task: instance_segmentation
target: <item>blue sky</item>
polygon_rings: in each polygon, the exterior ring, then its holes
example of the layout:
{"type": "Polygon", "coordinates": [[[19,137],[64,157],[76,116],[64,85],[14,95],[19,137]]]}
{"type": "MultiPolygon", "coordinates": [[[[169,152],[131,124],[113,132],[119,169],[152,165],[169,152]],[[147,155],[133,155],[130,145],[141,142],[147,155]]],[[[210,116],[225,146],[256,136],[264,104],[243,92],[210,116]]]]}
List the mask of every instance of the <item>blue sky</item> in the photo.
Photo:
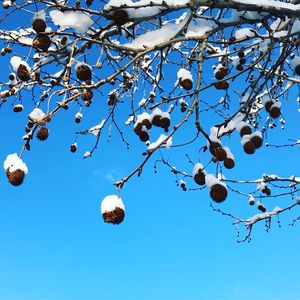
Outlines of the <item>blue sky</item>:
{"type": "MultiPolygon", "coordinates": [[[[62,112],[49,124],[50,136],[45,143],[35,141],[30,152],[25,154],[24,159],[30,170],[23,185],[17,188],[8,184],[4,170],[0,173],[0,300],[186,300],[300,300],[298,281],[299,223],[292,227],[288,225],[297,212],[286,214],[281,218],[281,228],[274,222],[270,233],[265,232],[264,224],[258,224],[254,229],[251,243],[236,244],[236,232],[231,220],[214,213],[209,206],[208,191],[184,192],[176,185],[174,177],[167,168],[159,166],[157,175],[153,171],[153,160],[148,164],[140,178],[135,177],[127,183],[121,193],[126,209],[126,219],[119,227],[103,223],[99,208],[102,197],[116,192],[112,182],[127,175],[143,158],[139,155],[144,147],[131,132],[128,137],[132,146],[129,152],[115,133],[108,145],[106,141],[107,131],[92,159],[82,159],[82,155],[94,141],[94,136],[80,138],[78,154],[71,154],[68,150],[70,144],[74,142],[74,131],[80,128],[87,128],[98,123],[99,117],[97,112],[86,114],[82,125],[75,125],[73,121],[76,109],[72,108],[66,112],[62,112]]],[[[248,156],[240,151],[234,150],[238,167],[230,173],[232,177],[251,179],[259,177],[264,172],[287,176],[300,172],[297,160],[300,149],[284,149],[277,152],[269,148],[262,148],[253,156],[248,156]]],[[[4,161],[7,154],[19,151],[27,113],[33,108],[29,105],[23,114],[14,114],[8,102],[0,111],[0,161],[4,161]]],[[[296,89],[284,104],[287,121],[285,132],[279,128],[269,132],[269,143],[283,141],[287,136],[296,139],[299,132],[299,115],[296,104],[296,89]]],[[[248,217],[258,212],[236,195],[230,194],[220,208],[248,217]]],[[[185,165],[187,171],[191,173],[191,166],[185,161],[183,149],[171,153],[171,159],[185,165]]],[[[239,139],[235,133],[229,142],[240,150],[239,139]]],[[[5,78],[8,69],[4,67],[0,70],[1,79],[5,78]]],[[[290,202],[290,198],[278,200],[280,206],[290,202]]],[[[203,125],[208,127],[211,121],[204,118],[203,125]]],[[[29,92],[23,100],[30,102],[29,92]]],[[[7,58],[2,58],[3,65],[7,64],[7,58]]],[[[170,150],[163,150],[167,158],[170,150]]],[[[93,104],[101,105],[100,98],[93,104]]],[[[192,160],[198,160],[195,152],[192,160]]],[[[184,133],[177,138],[184,138],[184,133]]],[[[211,97],[217,94],[206,94],[211,97]]]]}

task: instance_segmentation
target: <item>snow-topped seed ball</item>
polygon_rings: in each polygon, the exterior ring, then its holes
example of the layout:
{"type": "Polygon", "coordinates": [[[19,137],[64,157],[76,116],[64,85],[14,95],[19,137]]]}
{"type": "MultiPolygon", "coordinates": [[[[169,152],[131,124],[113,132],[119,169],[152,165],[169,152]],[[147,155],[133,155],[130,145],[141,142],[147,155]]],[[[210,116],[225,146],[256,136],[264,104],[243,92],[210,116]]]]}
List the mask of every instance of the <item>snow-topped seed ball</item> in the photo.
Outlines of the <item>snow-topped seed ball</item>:
{"type": "Polygon", "coordinates": [[[119,26],[123,25],[128,22],[129,18],[128,13],[124,10],[118,10],[113,13],[112,18],[115,24],[119,26]]]}
{"type": "Polygon", "coordinates": [[[115,224],[120,224],[124,220],[125,214],[125,208],[121,198],[116,195],[109,195],[104,198],[101,203],[101,213],[105,222],[115,224]]]}
{"type": "Polygon", "coordinates": [[[92,76],[92,72],[91,68],[88,64],[82,63],[78,63],[75,68],[76,70],[76,75],[79,80],[83,81],[87,81],[91,80],[92,76]]]}
{"type": "Polygon", "coordinates": [[[36,136],[40,141],[44,141],[48,138],[49,134],[49,132],[48,128],[47,128],[43,126],[44,127],[40,127],[36,135],[36,136]]]}
{"type": "Polygon", "coordinates": [[[17,186],[21,185],[23,183],[25,176],[28,172],[28,169],[25,163],[20,159],[16,153],[8,155],[4,163],[4,169],[5,169],[8,180],[12,185],[17,186]]]}
{"type": "Polygon", "coordinates": [[[222,183],[212,174],[207,174],[205,177],[206,184],[207,186],[210,190],[210,195],[213,201],[217,202],[218,203],[223,202],[227,197],[227,186],[223,183],[222,183]]]}

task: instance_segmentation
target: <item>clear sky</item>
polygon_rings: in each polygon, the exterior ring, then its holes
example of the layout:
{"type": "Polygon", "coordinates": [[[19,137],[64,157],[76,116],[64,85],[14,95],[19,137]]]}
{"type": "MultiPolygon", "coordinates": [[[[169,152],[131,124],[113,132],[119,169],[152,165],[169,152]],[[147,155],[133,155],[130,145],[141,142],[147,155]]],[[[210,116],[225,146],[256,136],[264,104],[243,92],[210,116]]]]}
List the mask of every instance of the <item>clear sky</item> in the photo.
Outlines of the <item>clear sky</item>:
{"type": "MultiPolygon", "coordinates": [[[[109,144],[106,143],[107,131],[92,159],[82,159],[82,155],[94,141],[93,135],[80,139],[78,154],[69,153],[69,145],[74,142],[73,131],[97,124],[99,120],[97,113],[92,114],[83,124],[75,126],[73,120],[76,109],[62,112],[49,124],[50,136],[45,143],[35,141],[30,152],[25,154],[24,159],[30,170],[22,186],[14,187],[8,184],[4,170],[0,173],[0,300],[214,300],[300,300],[298,254],[300,246],[299,233],[299,223],[292,227],[288,225],[293,216],[297,216],[297,211],[291,215],[287,212],[281,219],[281,229],[274,221],[270,233],[266,233],[263,223],[255,226],[251,243],[236,244],[236,232],[231,220],[212,211],[207,190],[183,192],[175,183],[175,178],[166,167],[159,166],[157,174],[153,172],[153,160],[148,164],[140,178],[135,177],[127,183],[121,193],[126,209],[126,218],[120,226],[114,226],[103,222],[99,208],[101,200],[107,195],[116,193],[112,182],[128,174],[142,158],[139,154],[144,148],[134,135],[128,135],[132,150],[128,151],[115,133],[109,144]]],[[[235,151],[238,167],[231,172],[233,178],[257,179],[264,172],[287,176],[299,173],[299,149],[278,150],[263,147],[254,157],[235,151]]],[[[10,153],[19,152],[27,113],[33,108],[29,105],[23,114],[13,114],[11,105],[8,103],[0,109],[0,163],[10,153]]],[[[279,128],[269,133],[269,142],[280,142],[284,137],[299,138],[299,118],[295,99],[297,95],[295,89],[285,104],[287,121],[285,132],[279,128]]],[[[258,212],[234,194],[229,194],[228,198],[220,207],[227,211],[232,211],[244,217],[248,217],[258,212]]],[[[6,58],[2,58],[1,79],[5,78],[8,69],[6,58]]],[[[170,155],[173,160],[185,160],[183,150],[170,155]]],[[[235,133],[231,143],[241,148],[238,137],[235,133]]],[[[288,197],[270,205],[290,203],[288,197]]],[[[29,92],[23,100],[30,102],[29,92]]],[[[163,153],[169,156],[166,148],[163,153]]]]}

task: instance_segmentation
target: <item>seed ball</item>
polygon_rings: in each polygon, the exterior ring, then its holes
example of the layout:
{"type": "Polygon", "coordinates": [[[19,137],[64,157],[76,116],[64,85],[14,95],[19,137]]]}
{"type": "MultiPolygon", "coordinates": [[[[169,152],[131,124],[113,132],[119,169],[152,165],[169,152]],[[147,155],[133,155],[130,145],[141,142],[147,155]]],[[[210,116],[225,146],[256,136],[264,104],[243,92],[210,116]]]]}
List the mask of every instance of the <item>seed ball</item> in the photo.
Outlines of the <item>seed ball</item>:
{"type": "Polygon", "coordinates": [[[244,65],[246,63],[246,59],[245,58],[241,58],[239,61],[241,65],[244,65]]]}
{"type": "Polygon", "coordinates": [[[116,100],[117,98],[115,93],[110,93],[109,96],[109,98],[107,102],[109,106],[113,106],[116,102],[116,100]]]}
{"type": "Polygon", "coordinates": [[[159,122],[159,127],[166,129],[168,129],[170,125],[170,119],[166,117],[162,117],[159,122]]]}
{"type": "Polygon", "coordinates": [[[243,146],[244,152],[248,154],[252,154],[254,153],[256,148],[254,144],[251,140],[247,141],[243,146]]]}
{"type": "Polygon", "coordinates": [[[271,106],[274,104],[273,101],[268,101],[266,102],[265,102],[264,106],[266,111],[269,113],[270,111],[271,106]]]}
{"type": "Polygon", "coordinates": [[[32,28],[38,33],[43,32],[45,32],[47,26],[44,20],[38,18],[34,20],[32,24],[32,28]]]}
{"type": "Polygon", "coordinates": [[[236,66],[236,70],[241,71],[243,71],[243,67],[242,64],[237,64],[236,66]]]}
{"type": "Polygon", "coordinates": [[[249,205],[253,206],[255,204],[255,200],[252,198],[251,198],[248,203],[249,203],[249,205]]]}
{"type": "Polygon", "coordinates": [[[258,209],[264,213],[266,212],[266,208],[262,205],[260,205],[259,204],[258,209]]]}
{"type": "Polygon", "coordinates": [[[299,76],[300,76],[300,65],[297,65],[295,68],[295,74],[299,76]]]}
{"type": "Polygon", "coordinates": [[[107,223],[118,224],[122,223],[125,217],[125,211],[122,209],[118,207],[117,207],[112,211],[108,212],[104,212],[102,216],[103,216],[103,221],[107,223]]]}
{"type": "Polygon", "coordinates": [[[277,118],[281,115],[281,111],[279,107],[273,105],[270,109],[270,112],[269,113],[272,118],[277,118]]]}
{"type": "Polygon", "coordinates": [[[77,146],[74,144],[73,143],[70,147],[70,151],[73,153],[75,153],[77,150],[77,146]]]}
{"type": "Polygon", "coordinates": [[[25,172],[22,170],[18,169],[12,172],[9,171],[9,167],[6,171],[6,173],[8,180],[12,185],[17,186],[21,185],[23,183],[25,176],[25,172]]]}
{"type": "Polygon", "coordinates": [[[151,130],[152,124],[149,119],[143,119],[141,123],[141,125],[146,127],[149,131],[150,128],[151,130]]]}
{"type": "Polygon", "coordinates": [[[40,141],[44,141],[48,138],[49,134],[49,132],[48,128],[44,127],[40,127],[36,135],[36,136],[40,141]]]}
{"type": "Polygon", "coordinates": [[[143,127],[142,123],[137,123],[134,127],[134,131],[137,135],[141,135],[142,131],[142,127],[143,127]]]}
{"type": "Polygon", "coordinates": [[[211,187],[210,191],[210,195],[212,199],[213,200],[218,203],[223,202],[227,197],[227,188],[220,184],[215,184],[211,187]]]}
{"type": "Polygon", "coordinates": [[[51,44],[51,40],[49,36],[46,34],[38,34],[36,38],[34,39],[33,44],[35,47],[43,51],[43,52],[47,52],[47,51],[51,44]]]}
{"type": "Polygon", "coordinates": [[[92,90],[88,89],[84,89],[82,94],[81,96],[82,100],[87,101],[91,101],[93,97],[93,93],[92,90]]]}
{"type": "Polygon", "coordinates": [[[76,70],[76,75],[78,79],[82,81],[86,81],[91,80],[92,76],[92,72],[90,67],[84,64],[82,64],[78,66],[76,70]]]}
{"type": "Polygon", "coordinates": [[[251,134],[252,132],[251,126],[249,125],[250,126],[245,126],[241,128],[240,132],[240,136],[243,137],[245,135],[251,134]]]}
{"type": "Polygon", "coordinates": [[[214,85],[217,90],[227,90],[229,87],[229,83],[226,81],[222,81],[218,82],[215,82],[214,85]]]}
{"type": "Polygon", "coordinates": [[[21,112],[23,109],[24,108],[20,105],[15,105],[13,109],[13,111],[17,113],[17,112],[21,112]]]}
{"type": "Polygon", "coordinates": [[[4,51],[7,53],[12,53],[12,48],[8,47],[7,47],[3,49],[5,50],[4,51]]]}
{"type": "Polygon", "coordinates": [[[191,90],[193,86],[193,82],[189,79],[185,79],[183,80],[179,80],[179,84],[186,90],[191,90]]]}
{"type": "Polygon", "coordinates": [[[93,1],[94,0],[86,0],[85,2],[88,7],[92,5],[93,1]]]}
{"type": "Polygon", "coordinates": [[[255,134],[252,138],[251,136],[251,141],[255,146],[257,149],[261,147],[263,143],[263,141],[261,137],[256,135],[255,134]]]}
{"type": "Polygon", "coordinates": [[[243,58],[245,55],[244,51],[239,51],[238,53],[238,57],[241,58],[243,58]]]}
{"type": "Polygon", "coordinates": [[[226,152],[219,143],[215,142],[212,142],[209,148],[209,149],[211,153],[215,157],[217,161],[223,161],[227,158],[227,154],[226,152]]]}
{"type": "Polygon", "coordinates": [[[221,67],[215,74],[215,78],[218,80],[222,80],[227,74],[228,73],[228,69],[225,67],[221,67]]]}
{"type": "Polygon", "coordinates": [[[30,73],[27,67],[22,64],[20,64],[17,70],[17,74],[20,80],[24,81],[28,81],[30,78],[30,73]]]}
{"type": "Polygon", "coordinates": [[[112,18],[115,24],[119,26],[123,25],[128,22],[129,18],[128,13],[124,10],[118,10],[114,12],[112,18]]]}
{"type": "Polygon", "coordinates": [[[146,131],[141,131],[140,135],[139,136],[140,140],[144,142],[148,141],[150,137],[149,136],[148,132],[146,131]]]}
{"type": "Polygon", "coordinates": [[[159,128],[160,124],[161,115],[155,115],[152,120],[152,124],[155,126],[158,126],[159,128]]]}
{"type": "Polygon", "coordinates": [[[198,171],[198,173],[194,175],[194,181],[199,185],[204,185],[205,183],[205,175],[204,173],[200,171],[199,173],[198,171]]]}
{"type": "Polygon", "coordinates": [[[229,38],[228,43],[231,44],[235,42],[236,40],[236,38],[237,37],[233,36],[229,38]]]}
{"type": "Polygon", "coordinates": [[[230,169],[234,168],[235,164],[234,160],[232,158],[228,158],[228,157],[224,160],[223,164],[224,162],[224,167],[228,169],[230,169]]]}

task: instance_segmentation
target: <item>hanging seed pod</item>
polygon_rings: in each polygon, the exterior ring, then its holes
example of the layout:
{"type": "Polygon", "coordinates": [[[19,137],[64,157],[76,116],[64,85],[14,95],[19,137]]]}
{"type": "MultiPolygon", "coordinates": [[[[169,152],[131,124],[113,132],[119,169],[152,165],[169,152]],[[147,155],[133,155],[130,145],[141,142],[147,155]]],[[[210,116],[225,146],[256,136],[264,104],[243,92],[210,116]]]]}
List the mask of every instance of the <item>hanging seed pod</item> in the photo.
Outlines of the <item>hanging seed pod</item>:
{"type": "Polygon", "coordinates": [[[109,195],[104,198],[101,203],[101,207],[100,208],[103,219],[106,223],[118,224],[122,223],[125,217],[125,208],[121,198],[116,195],[109,195]]]}
{"type": "Polygon", "coordinates": [[[113,12],[112,18],[115,24],[119,26],[121,26],[128,22],[129,21],[129,17],[127,12],[126,11],[121,9],[122,10],[117,10],[113,12]]]}

